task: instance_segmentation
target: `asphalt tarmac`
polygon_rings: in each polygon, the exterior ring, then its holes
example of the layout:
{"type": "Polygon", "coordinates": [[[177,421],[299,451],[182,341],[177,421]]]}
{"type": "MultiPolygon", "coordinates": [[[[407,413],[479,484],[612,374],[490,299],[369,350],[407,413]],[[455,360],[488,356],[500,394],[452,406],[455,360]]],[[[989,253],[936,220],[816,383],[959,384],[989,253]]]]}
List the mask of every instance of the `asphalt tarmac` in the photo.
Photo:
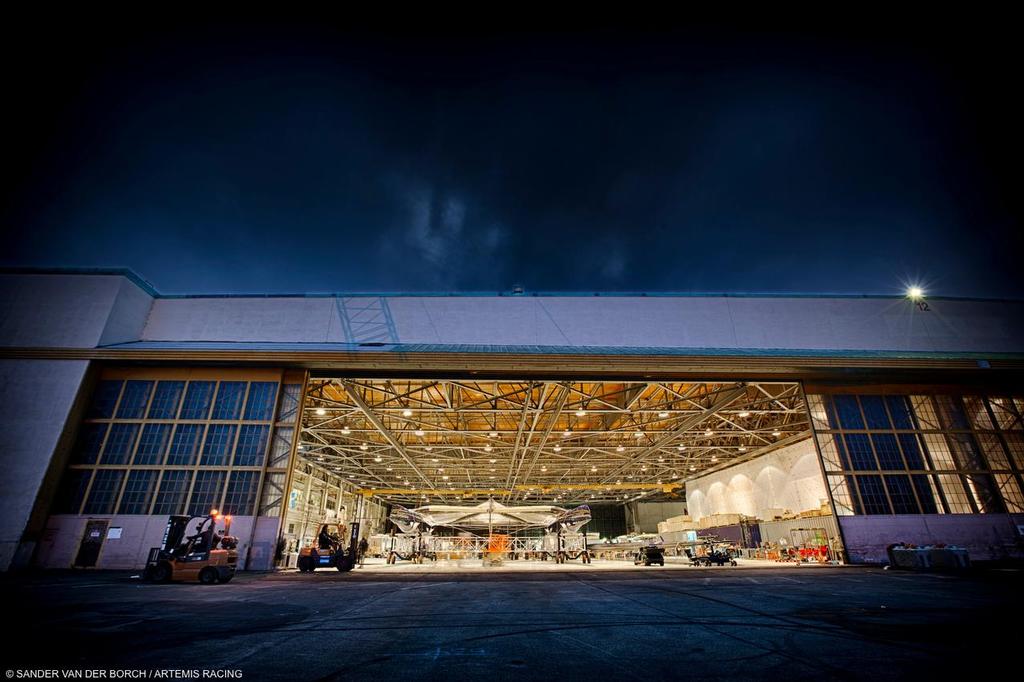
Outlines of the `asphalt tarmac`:
{"type": "Polygon", "coordinates": [[[145,584],[125,573],[65,572],[0,578],[7,618],[5,665],[8,679],[38,679],[49,669],[93,679],[396,680],[656,680],[771,679],[780,680],[949,678],[968,674],[973,678],[1019,669],[1022,571],[1007,570],[955,575],[914,574],[870,568],[729,568],[674,570],[653,568],[610,571],[510,572],[384,572],[240,574],[227,585],[145,584]]]}

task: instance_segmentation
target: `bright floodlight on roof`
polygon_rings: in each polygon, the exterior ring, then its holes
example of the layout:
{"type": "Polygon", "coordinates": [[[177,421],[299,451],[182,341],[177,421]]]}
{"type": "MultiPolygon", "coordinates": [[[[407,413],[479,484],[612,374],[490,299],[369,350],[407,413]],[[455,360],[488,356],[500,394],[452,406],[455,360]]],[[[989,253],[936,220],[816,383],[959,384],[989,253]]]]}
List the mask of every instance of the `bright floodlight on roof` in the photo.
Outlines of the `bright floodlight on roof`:
{"type": "Polygon", "coordinates": [[[915,300],[919,300],[923,298],[925,293],[923,289],[919,286],[910,286],[907,290],[906,294],[910,299],[915,300]]]}

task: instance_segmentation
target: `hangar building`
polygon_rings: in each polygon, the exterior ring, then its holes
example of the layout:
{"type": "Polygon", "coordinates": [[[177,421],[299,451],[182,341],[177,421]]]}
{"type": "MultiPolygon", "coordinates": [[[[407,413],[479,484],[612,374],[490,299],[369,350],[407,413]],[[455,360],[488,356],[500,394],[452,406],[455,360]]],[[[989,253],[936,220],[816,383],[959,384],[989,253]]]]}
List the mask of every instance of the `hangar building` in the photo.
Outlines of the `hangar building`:
{"type": "Polygon", "coordinates": [[[506,504],[591,505],[595,534],[671,530],[667,518],[685,519],[698,530],[737,519],[759,524],[762,542],[780,527],[810,520],[828,531],[844,562],[880,562],[890,542],[961,544],[975,560],[1020,558],[1024,510],[1024,302],[930,297],[822,295],[713,295],[596,293],[164,295],[127,270],[10,270],[0,273],[0,566],[137,568],[160,539],[169,514],[198,513],[216,507],[233,516],[243,568],[285,566],[320,521],[360,517],[367,532],[382,531],[389,508],[496,500],[506,504]]]}

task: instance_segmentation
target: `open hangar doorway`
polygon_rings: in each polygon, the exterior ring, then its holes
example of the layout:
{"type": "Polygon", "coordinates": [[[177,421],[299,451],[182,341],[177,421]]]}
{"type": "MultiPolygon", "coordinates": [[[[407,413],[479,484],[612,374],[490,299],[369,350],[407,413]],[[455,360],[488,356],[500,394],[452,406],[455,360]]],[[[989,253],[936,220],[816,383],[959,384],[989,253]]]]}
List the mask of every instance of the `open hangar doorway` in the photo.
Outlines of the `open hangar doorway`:
{"type": "Polygon", "coordinates": [[[469,569],[490,563],[525,570],[563,564],[612,567],[632,565],[642,547],[660,545],[667,565],[689,566],[713,551],[727,552],[742,563],[774,566],[782,560],[835,561],[841,557],[841,545],[810,427],[810,419],[800,385],[796,382],[515,380],[362,378],[312,373],[304,394],[301,430],[282,531],[293,566],[300,547],[312,544],[322,524],[358,525],[358,538],[367,540],[364,566],[391,570],[428,561],[431,568],[469,569]],[[582,507],[590,510],[589,522],[577,527],[551,520],[582,507]]]}

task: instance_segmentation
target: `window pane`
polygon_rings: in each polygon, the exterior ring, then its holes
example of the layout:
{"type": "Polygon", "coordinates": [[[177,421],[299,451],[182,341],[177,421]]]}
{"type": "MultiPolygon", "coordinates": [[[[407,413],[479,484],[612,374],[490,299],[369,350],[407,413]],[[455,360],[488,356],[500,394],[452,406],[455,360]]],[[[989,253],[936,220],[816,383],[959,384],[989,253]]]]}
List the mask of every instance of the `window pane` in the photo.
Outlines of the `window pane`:
{"type": "Polygon", "coordinates": [[[915,416],[918,424],[918,428],[925,430],[931,430],[941,428],[935,409],[934,403],[930,396],[912,396],[911,400],[915,416]]]}
{"type": "Polygon", "coordinates": [[[987,474],[968,474],[965,478],[968,488],[973,498],[978,511],[982,513],[1001,513],[1005,511],[998,493],[994,478],[987,474]]]}
{"type": "Polygon", "coordinates": [[[125,470],[112,470],[103,469],[97,470],[89,496],[83,511],[84,514],[109,514],[113,513],[116,498],[125,474],[125,470]]]}
{"type": "Polygon", "coordinates": [[[860,397],[861,403],[867,423],[869,429],[892,429],[882,396],[866,395],[860,397]]]}
{"type": "Polygon", "coordinates": [[[997,435],[989,433],[990,434],[978,434],[977,439],[985,454],[989,467],[993,469],[1010,469],[1008,458],[1001,441],[997,435]]]}
{"type": "Polygon", "coordinates": [[[845,429],[864,429],[864,424],[856,397],[848,395],[838,395],[833,397],[833,401],[839,420],[841,427],[845,429]]]}
{"type": "Polygon", "coordinates": [[[72,455],[72,462],[80,464],[95,464],[98,460],[101,447],[109,425],[105,424],[83,424],[78,436],[77,442],[72,455]]]}
{"type": "Polygon", "coordinates": [[[927,514],[942,513],[937,504],[937,492],[934,483],[928,475],[913,475],[912,479],[923,513],[927,514]]]}
{"type": "Polygon", "coordinates": [[[227,466],[237,426],[232,424],[214,424],[208,428],[204,445],[201,464],[208,466],[227,466]]]}
{"type": "Polygon", "coordinates": [[[200,424],[179,424],[176,429],[167,459],[167,465],[194,465],[203,426],[200,424]]]}
{"type": "Polygon", "coordinates": [[[995,474],[995,478],[1007,510],[1010,513],[1024,513],[1024,496],[1016,478],[1011,474],[995,474]]]}
{"type": "Polygon", "coordinates": [[[283,391],[280,413],[278,417],[278,421],[289,421],[295,418],[300,403],[302,384],[285,384],[283,391]]]}
{"type": "Polygon", "coordinates": [[[940,420],[944,429],[958,430],[969,429],[970,427],[965,414],[960,403],[959,398],[951,396],[936,396],[935,400],[938,410],[940,420]]]}
{"type": "Polygon", "coordinates": [[[886,475],[885,482],[893,508],[893,513],[898,514],[916,514],[920,513],[914,495],[909,477],[905,475],[886,475]]]}
{"type": "Polygon", "coordinates": [[[1018,413],[1014,405],[1014,401],[1008,398],[998,397],[989,397],[988,402],[1000,429],[1005,430],[1021,429],[1021,421],[1018,413]]]}
{"type": "Polygon", "coordinates": [[[139,419],[143,417],[153,383],[152,381],[133,381],[127,381],[116,416],[120,419],[139,419]]]}
{"type": "Polygon", "coordinates": [[[279,516],[281,511],[282,502],[284,495],[284,489],[286,474],[282,473],[268,473],[265,476],[258,515],[263,516],[279,516]]]}
{"type": "Polygon", "coordinates": [[[139,424],[130,424],[116,423],[111,426],[102,458],[102,464],[127,464],[139,430],[139,424]]]}
{"type": "Polygon", "coordinates": [[[968,495],[960,476],[954,475],[938,475],[938,479],[947,503],[950,513],[973,513],[975,510],[968,495]]]}
{"type": "Polygon", "coordinates": [[[915,434],[899,434],[898,438],[908,468],[912,470],[922,470],[928,468],[923,458],[918,438],[915,434]]]}
{"type": "Polygon", "coordinates": [[[183,381],[161,381],[157,384],[148,414],[149,419],[174,419],[177,415],[178,408],[185,385],[183,381]]]}
{"type": "Polygon", "coordinates": [[[78,514],[81,508],[87,488],[93,472],[91,469],[84,470],[80,469],[69,469],[62,480],[55,499],[54,513],[63,514],[78,514]]]}
{"type": "Polygon", "coordinates": [[[262,466],[264,461],[270,427],[266,425],[243,425],[240,431],[234,459],[234,466],[262,466]]]}
{"type": "Polygon", "coordinates": [[[971,424],[975,429],[984,430],[991,430],[995,428],[992,422],[984,403],[979,396],[963,396],[964,409],[971,424]]]}
{"type": "Polygon", "coordinates": [[[135,470],[129,474],[118,510],[118,514],[147,514],[155,487],[158,472],[154,470],[135,470]]]}
{"type": "Polygon", "coordinates": [[[1024,470],[1024,434],[1017,432],[1008,432],[1003,434],[1012,458],[1019,470],[1024,470]]]}
{"type": "Polygon", "coordinates": [[[227,489],[222,513],[236,515],[252,515],[258,486],[259,472],[255,471],[234,471],[231,476],[227,489]]]}
{"type": "Polygon", "coordinates": [[[181,514],[191,478],[192,472],[179,470],[168,470],[163,472],[163,477],[160,484],[156,502],[152,514],[157,515],[181,514]]]}
{"type": "Polygon", "coordinates": [[[267,421],[272,420],[275,403],[276,391],[278,384],[274,382],[251,382],[245,412],[245,420],[258,421],[267,421]]]}
{"type": "Polygon", "coordinates": [[[187,388],[180,415],[180,419],[206,419],[208,415],[214,387],[214,382],[208,381],[195,381],[189,383],[187,388]]]}
{"type": "Polygon", "coordinates": [[[871,439],[874,445],[879,464],[882,470],[904,470],[905,468],[897,443],[895,435],[891,434],[872,434],[871,439]]]}
{"type": "Polygon", "coordinates": [[[893,421],[894,428],[899,429],[915,429],[912,419],[907,396],[886,396],[886,402],[893,421]]]}
{"type": "Polygon", "coordinates": [[[964,470],[975,470],[986,469],[972,435],[968,434],[949,434],[947,437],[947,442],[950,446],[954,461],[959,469],[964,470]]]}
{"type": "Polygon", "coordinates": [[[90,407],[87,414],[87,418],[107,419],[113,416],[115,406],[122,386],[124,382],[120,380],[107,380],[99,382],[90,407]]]}
{"type": "Polygon", "coordinates": [[[891,513],[885,495],[880,476],[858,476],[856,478],[860,494],[862,506],[865,514],[887,514],[891,513]]]}
{"type": "Polygon", "coordinates": [[[945,436],[938,434],[927,434],[922,437],[932,461],[933,467],[938,470],[950,470],[956,468],[953,462],[945,436]]]}
{"type": "Polygon", "coordinates": [[[222,420],[237,420],[241,412],[242,401],[245,394],[246,382],[221,382],[218,391],[211,419],[222,420]]]}
{"type": "Polygon", "coordinates": [[[868,436],[865,434],[847,434],[845,438],[847,450],[851,465],[853,470],[877,470],[878,468],[873,454],[871,448],[868,436]]]}
{"type": "Polygon", "coordinates": [[[190,503],[188,513],[194,515],[207,515],[211,510],[219,507],[224,486],[226,472],[205,470],[197,472],[190,503]]]}
{"type": "Polygon", "coordinates": [[[854,510],[847,478],[843,476],[829,476],[828,478],[834,504],[838,515],[854,515],[854,510]]]}
{"type": "Polygon", "coordinates": [[[162,463],[164,454],[166,452],[172,427],[170,424],[146,424],[143,428],[134,460],[135,465],[158,465],[162,463]]]}
{"type": "Polygon", "coordinates": [[[294,431],[294,427],[280,427],[275,430],[272,442],[270,460],[266,466],[273,468],[282,468],[287,467],[290,455],[291,444],[294,431]]]}

